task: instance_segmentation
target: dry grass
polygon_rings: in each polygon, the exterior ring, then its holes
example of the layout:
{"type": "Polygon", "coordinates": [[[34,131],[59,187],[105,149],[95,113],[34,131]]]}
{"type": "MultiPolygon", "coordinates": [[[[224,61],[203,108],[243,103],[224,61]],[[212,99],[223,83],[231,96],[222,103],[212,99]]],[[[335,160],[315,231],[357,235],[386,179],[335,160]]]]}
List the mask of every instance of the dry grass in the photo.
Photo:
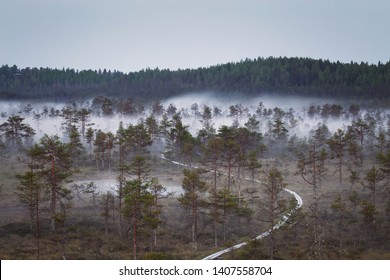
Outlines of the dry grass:
{"type": "MultiPolygon", "coordinates": [[[[95,221],[93,215],[92,200],[88,199],[81,201],[75,198],[69,216],[66,233],[63,240],[60,236],[49,236],[48,229],[44,227],[41,243],[41,259],[62,259],[63,245],[68,259],[132,259],[132,243],[129,237],[120,238],[117,233],[118,223],[118,216],[115,223],[110,219],[110,234],[106,238],[104,234],[104,222],[99,210],[95,221]]],[[[200,223],[200,232],[198,250],[194,250],[190,242],[186,220],[188,215],[179,204],[176,197],[170,197],[163,200],[163,211],[164,223],[159,232],[158,243],[157,247],[151,247],[149,239],[145,236],[140,248],[139,258],[152,259],[199,259],[215,251],[213,247],[213,238],[210,217],[205,210],[201,216],[200,223]]],[[[15,174],[22,171],[23,165],[11,156],[0,170],[1,193],[0,203],[0,259],[36,259],[36,241],[29,227],[29,221],[25,210],[19,202],[14,192],[14,187],[17,183],[15,174]]],[[[232,245],[240,241],[248,240],[267,228],[266,224],[260,222],[260,213],[256,210],[261,198],[261,186],[242,180],[241,185],[242,193],[248,200],[251,196],[244,190],[254,187],[258,189],[257,198],[253,204],[255,212],[250,224],[238,219],[231,220],[236,224],[236,229],[228,233],[228,239],[225,246],[232,245]],[[250,226],[241,226],[245,224],[250,226]]],[[[279,231],[279,235],[289,236],[288,240],[280,244],[280,258],[297,259],[308,257],[305,247],[305,222],[304,218],[293,225],[289,225],[279,231]]],[[[296,162],[285,160],[276,163],[286,177],[288,188],[297,192],[302,197],[304,202],[302,212],[307,213],[312,200],[312,189],[304,182],[300,176],[296,175],[296,162]]],[[[320,190],[321,194],[321,207],[328,210],[336,195],[340,191],[345,199],[350,192],[348,176],[345,172],[343,186],[340,190],[337,176],[333,176],[333,167],[329,165],[329,170],[320,190]]],[[[180,185],[183,177],[182,168],[156,157],[153,162],[151,176],[158,177],[163,185],[180,185]]],[[[366,259],[389,259],[390,255],[385,247],[382,251],[378,245],[372,248],[358,247],[351,249],[341,254],[329,247],[329,258],[366,259]]],[[[268,258],[264,251],[265,244],[255,245],[251,250],[238,251],[229,255],[230,258],[246,258],[250,255],[255,258],[268,258]]],[[[108,173],[97,173],[93,165],[80,167],[80,172],[73,176],[74,180],[85,180],[99,176],[107,177],[108,173]]],[[[225,176],[219,176],[218,185],[225,186],[227,182],[225,176]]],[[[264,168],[273,165],[276,161],[264,161],[264,168]]],[[[362,170],[368,170],[373,162],[366,162],[362,170]]],[[[356,190],[364,194],[361,185],[357,184],[356,190]]],[[[110,176],[115,177],[115,169],[110,176]]]]}

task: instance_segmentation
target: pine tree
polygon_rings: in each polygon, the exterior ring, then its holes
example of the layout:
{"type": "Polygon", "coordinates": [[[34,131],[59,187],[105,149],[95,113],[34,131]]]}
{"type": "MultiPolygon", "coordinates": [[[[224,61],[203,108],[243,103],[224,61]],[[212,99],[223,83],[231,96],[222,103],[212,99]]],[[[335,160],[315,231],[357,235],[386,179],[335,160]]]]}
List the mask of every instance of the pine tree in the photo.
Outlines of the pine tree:
{"type": "Polygon", "coordinates": [[[219,190],[212,188],[209,193],[207,203],[210,209],[213,221],[214,243],[214,247],[218,247],[218,225],[221,224],[223,225],[223,237],[224,243],[226,240],[226,232],[227,218],[229,210],[237,206],[237,201],[236,197],[232,195],[226,190],[219,190]]]}
{"type": "Polygon", "coordinates": [[[89,123],[91,114],[91,110],[90,109],[82,108],[78,111],[77,112],[77,117],[81,124],[81,134],[84,140],[85,134],[85,130],[87,126],[89,126],[93,125],[93,123],[89,123]]]}
{"type": "Polygon", "coordinates": [[[190,213],[191,235],[191,239],[195,250],[197,250],[198,226],[198,215],[199,209],[204,202],[204,195],[207,189],[207,183],[201,179],[201,175],[199,170],[195,169],[191,170],[186,169],[182,172],[184,173],[184,177],[182,185],[184,192],[178,200],[184,207],[189,209],[190,213]]]}
{"type": "Polygon", "coordinates": [[[94,151],[96,160],[96,166],[98,171],[102,169],[103,171],[105,168],[106,155],[107,147],[107,134],[99,129],[96,133],[94,143],[93,143],[95,147],[94,151]]]}
{"type": "Polygon", "coordinates": [[[286,140],[288,135],[288,131],[286,127],[285,128],[285,123],[283,122],[281,118],[276,118],[272,124],[271,130],[270,131],[274,138],[275,139],[279,141],[284,141],[286,140]]]}
{"type": "Polygon", "coordinates": [[[312,223],[311,222],[312,230],[312,244],[311,249],[314,259],[321,259],[323,255],[322,237],[323,233],[322,228],[322,220],[319,205],[320,198],[319,194],[319,190],[323,181],[325,172],[325,161],[327,156],[321,140],[321,132],[318,128],[309,141],[309,145],[305,154],[301,155],[297,165],[298,173],[307,184],[312,187],[313,193],[313,204],[310,206],[312,223]]]}
{"type": "Polygon", "coordinates": [[[211,122],[212,118],[212,112],[210,107],[206,105],[203,107],[203,111],[201,115],[201,119],[200,121],[203,125],[203,127],[207,133],[208,135],[213,134],[215,133],[215,129],[213,127],[213,123],[211,122]]]}
{"type": "Polygon", "coordinates": [[[221,164],[220,160],[222,155],[222,151],[223,143],[222,139],[218,137],[212,137],[208,142],[206,147],[205,148],[205,158],[206,164],[210,169],[212,173],[212,185],[214,190],[216,191],[217,187],[217,179],[219,171],[221,164]]]}
{"type": "Polygon", "coordinates": [[[148,180],[149,174],[151,170],[150,169],[150,165],[145,157],[141,155],[137,155],[135,156],[134,156],[129,167],[129,172],[130,174],[135,176],[137,180],[143,182],[148,180]]]}
{"type": "MultiPolygon", "coordinates": [[[[149,214],[150,219],[148,225],[149,223],[149,226],[153,232],[152,239],[152,244],[157,247],[157,231],[159,227],[161,224],[161,217],[160,217],[162,205],[159,201],[163,198],[165,198],[171,194],[167,194],[167,188],[163,186],[160,184],[158,179],[154,177],[151,180],[149,187],[150,192],[153,197],[153,203],[150,207],[149,214]]],[[[152,245],[151,248],[153,247],[152,245]]]]}
{"type": "Polygon", "coordinates": [[[107,151],[107,155],[108,167],[109,176],[111,175],[111,171],[112,155],[112,151],[113,151],[116,140],[115,137],[112,132],[108,132],[106,133],[105,142],[105,147],[107,151]]]}
{"type": "Polygon", "coordinates": [[[331,159],[336,159],[337,163],[337,167],[335,171],[339,173],[339,181],[340,187],[342,184],[342,173],[343,175],[342,169],[344,162],[344,155],[346,148],[346,144],[347,146],[345,135],[344,136],[344,131],[340,129],[339,128],[327,142],[331,152],[331,159]]]}
{"type": "Polygon", "coordinates": [[[151,136],[147,129],[147,128],[143,122],[140,123],[136,125],[129,125],[125,132],[125,139],[131,150],[135,155],[144,155],[149,154],[149,152],[147,148],[149,146],[153,143],[151,136]]]}
{"type": "Polygon", "coordinates": [[[228,223],[229,225],[228,220],[231,215],[232,211],[238,208],[238,202],[239,200],[237,196],[233,194],[227,189],[226,188],[222,190],[219,190],[216,194],[216,203],[217,211],[221,210],[221,219],[222,227],[223,241],[225,244],[226,240],[226,238],[228,223]]]}
{"type": "Polygon", "coordinates": [[[383,172],[374,165],[367,173],[365,177],[361,183],[365,188],[369,190],[371,198],[371,202],[374,208],[375,210],[376,208],[376,203],[377,197],[383,187],[383,184],[381,183],[385,178],[383,172]]]}
{"type": "Polygon", "coordinates": [[[381,130],[378,134],[378,136],[376,138],[377,142],[378,142],[376,146],[377,147],[379,148],[379,153],[382,154],[383,154],[385,146],[386,146],[386,134],[382,131],[381,130]]]}
{"type": "Polygon", "coordinates": [[[118,130],[116,136],[116,145],[118,146],[119,158],[118,173],[119,173],[117,178],[118,184],[117,194],[118,198],[119,221],[119,233],[122,237],[123,236],[123,232],[122,209],[122,203],[124,195],[123,191],[125,184],[126,178],[126,174],[128,170],[128,166],[125,164],[126,150],[126,132],[123,126],[123,122],[120,122],[118,130]]]}
{"type": "Polygon", "coordinates": [[[77,125],[79,121],[79,117],[77,112],[77,108],[69,106],[65,107],[61,110],[61,116],[64,118],[65,122],[61,124],[64,127],[65,131],[69,133],[71,131],[72,127],[77,125]]]}
{"type": "Polygon", "coordinates": [[[37,259],[40,259],[40,250],[41,228],[41,214],[44,210],[44,206],[49,200],[49,195],[47,186],[44,184],[42,176],[42,167],[39,161],[39,157],[41,154],[41,148],[37,145],[35,145],[26,152],[29,158],[28,166],[29,170],[24,173],[17,174],[17,178],[19,179],[19,184],[16,193],[19,199],[28,209],[31,223],[31,228],[34,233],[37,245],[37,259]]]}
{"type": "Polygon", "coordinates": [[[232,185],[232,172],[234,167],[237,162],[240,151],[237,143],[236,136],[236,129],[232,127],[222,126],[219,130],[218,136],[222,139],[223,143],[222,150],[223,151],[221,157],[222,161],[226,163],[224,167],[227,169],[227,189],[230,193],[232,185]]]}
{"type": "Polygon", "coordinates": [[[70,153],[73,159],[74,164],[77,169],[78,165],[79,158],[82,153],[84,149],[80,139],[80,135],[75,125],[71,126],[69,133],[69,145],[70,153]]]}
{"type": "Polygon", "coordinates": [[[23,117],[17,116],[12,116],[7,119],[7,121],[0,125],[0,132],[3,132],[6,140],[10,143],[14,145],[18,145],[22,144],[22,140],[31,138],[35,133],[34,129],[33,129],[27,124],[23,123],[24,119],[23,117]]]}
{"type": "Polygon", "coordinates": [[[276,222],[279,218],[279,215],[287,210],[287,204],[286,200],[282,198],[282,191],[287,185],[284,181],[281,171],[274,167],[273,167],[264,173],[262,184],[264,191],[265,196],[263,201],[261,207],[265,215],[264,216],[263,220],[269,224],[270,232],[270,258],[274,260],[275,250],[276,252],[275,243],[275,228],[276,222]]]}
{"type": "Polygon", "coordinates": [[[98,188],[96,184],[97,183],[91,182],[87,184],[83,192],[88,195],[90,195],[92,196],[93,208],[93,215],[95,221],[96,219],[96,198],[99,196],[100,192],[99,193],[98,188]]]}
{"type": "Polygon", "coordinates": [[[108,191],[102,195],[101,198],[102,211],[101,214],[104,218],[105,224],[105,237],[107,238],[109,234],[110,228],[109,224],[110,216],[110,210],[113,208],[114,204],[114,196],[112,192],[108,191]]]}
{"type": "Polygon", "coordinates": [[[86,141],[89,146],[89,150],[91,155],[92,149],[93,140],[95,132],[93,128],[92,130],[92,127],[89,127],[86,132],[86,141]]]}
{"type": "Polygon", "coordinates": [[[346,203],[342,197],[340,193],[338,193],[336,197],[331,206],[332,211],[334,212],[337,218],[338,239],[339,243],[339,250],[341,253],[343,246],[343,239],[345,228],[345,221],[348,215],[348,213],[346,203]]]}
{"type": "Polygon", "coordinates": [[[125,216],[129,218],[132,226],[133,252],[133,257],[136,261],[138,252],[139,237],[138,233],[145,224],[144,218],[148,215],[149,206],[153,204],[154,199],[152,195],[148,190],[148,184],[135,179],[136,180],[132,180],[126,181],[126,184],[123,190],[124,198],[124,205],[123,212],[125,216]]]}
{"type": "Polygon", "coordinates": [[[246,167],[250,173],[252,185],[252,187],[255,181],[255,177],[258,172],[259,169],[261,169],[262,165],[260,161],[258,160],[256,151],[251,151],[248,156],[247,160],[246,167]]]}
{"type": "Polygon", "coordinates": [[[159,136],[159,128],[158,123],[154,115],[150,115],[150,116],[146,118],[145,123],[147,130],[147,131],[151,137],[152,141],[156,141],[159,136]]]}
{"type": "Polygon", "coordinates": [[[167,139],[170,130],[173,124],[171,120],[170,121],[167,115],[168,114],[163,114],[161,119],[159,129],[160,127],[160,132],[164,138],[165,139],[167,139]]]}
{"type": "Polygon", "coordinates": [[[162,103],[161,105],[161,101],[156,101],[152,106],[152,113],[157,116],[161,116],[163,113],[164,109],[162,103]]]}
{"type": "Polygon", "coordinates": [[[182,119],[180,115],[178,114],[173,115],[172,125],[167,135],[168,139],[167,138],[168,146],[170,149],[171,153],[175,154],[181,159],[184,144],[191,141],[192,140],[192,136],[189,132],[188,130],[188,126],[183,125],[182,119]]]}
{"type": "MultiPolygon", "coordinates": [[[[352,121],[351,128],[354,134],[356,140],[357,139],[359,141],[360,145],[360,150],[363,151],[363,146],[365,138],[370,129],[369,125],[360,118],[359,118],[356,120],[352,121]]],[[[363,157],[361,154],[360,159],[361,165],[363,162],[363,157]]]]}
{"type": "Polygon", "coordinates": [[[5,145],[1,139],[0,140],[0,156],[3,156],[5,153],[5,145]]]}
{"type": "Polygon", "coordinates": [[[377,211],[374,205],[370,202],[366,200],[363,200],[360,205],[361,205],[361,209],[360,213],[363,217],[362,226],[363,229],[366,234],[366,239],[367,241],[371,241],[376,225],[376,221],[377,211]]]}
{"type": "Polygon", "coordinates": [[[57,135],[53,136],[46,135],[41,138],[39,146],[37,146],[39,153],[37,151],[37,156],[42,167],[42,172],[46,183],[50,190],[50,204],[51,226],[51,232],[56,233],[56,226],[59,221],[60,225],[66,217],[66,213],[65,212],[68,200],[71,200],[70,190],[64,187],[64,183],[70,182],[68,181],[73,172],[69,145],[62,143],[57,135]],[[58,204],[60,204],[60,209],[58,209],[58,204]]]}

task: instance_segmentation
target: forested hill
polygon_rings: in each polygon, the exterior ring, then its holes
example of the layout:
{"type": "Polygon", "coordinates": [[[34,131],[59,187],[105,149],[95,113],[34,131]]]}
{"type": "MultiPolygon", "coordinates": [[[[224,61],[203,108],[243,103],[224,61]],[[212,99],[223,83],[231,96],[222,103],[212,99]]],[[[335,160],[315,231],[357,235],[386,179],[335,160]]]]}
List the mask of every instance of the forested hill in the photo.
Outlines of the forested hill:
{"type": "Polygon", "coordinates": [[[6,65],[0,68],[0,98],[53,98],[57,99],[90,97],[100,95],[115,97],[126,97],[141,98],[146,100],[157,99],[162,99],[186,92],[201,91],[212,91],[226,93],[242,93],[253,95],[261,93],[300,94],[322,97],[327,97],[386,100],[390,98],[390,62],[383,64],[372,65],[365,63],[344,63],[304,58],[274,58],[270,57],[225,64],[203,68],[172,71],[168,70],[150,69],[130,73],[114,72],[103,70],[94,71],[90,70],[78,71],[71,69],[30,68],[20,69],[15,66],[10,67],[6,65]]]}

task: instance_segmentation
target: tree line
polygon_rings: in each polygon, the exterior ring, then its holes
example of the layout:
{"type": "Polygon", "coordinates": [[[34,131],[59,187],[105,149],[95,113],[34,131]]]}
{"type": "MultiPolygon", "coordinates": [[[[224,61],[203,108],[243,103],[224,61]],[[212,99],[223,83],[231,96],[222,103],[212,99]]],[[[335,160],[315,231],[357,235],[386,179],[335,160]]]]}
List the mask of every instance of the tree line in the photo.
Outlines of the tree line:
{"type": "Polygon", "coordinates": [[[249,59],[238,62],[194,69],[181,69],[174,71],[167,69],[146,69],[136,72],[125,73],[103,69],[95,70],[54,69],[46,68],[29,68],[19,69],[16,65],[12,66],[4,65],[0,68],[0,98],[45,98],[49,97],[62,100],[72,98],[92,97],[99,95],[104,95],[110,97],[135,97],[150,101],[174,96],[184,92],[199,91],[212,91],[225,93],[245,93],[250,95],[262,93],[300,94],[319,97],[355,98],[357,100],[375,99],[386,100],[390,83],[390,62],[374,64],[352,62],[348,63],[334,62],[320,59],[276,57],[249,59]]]}

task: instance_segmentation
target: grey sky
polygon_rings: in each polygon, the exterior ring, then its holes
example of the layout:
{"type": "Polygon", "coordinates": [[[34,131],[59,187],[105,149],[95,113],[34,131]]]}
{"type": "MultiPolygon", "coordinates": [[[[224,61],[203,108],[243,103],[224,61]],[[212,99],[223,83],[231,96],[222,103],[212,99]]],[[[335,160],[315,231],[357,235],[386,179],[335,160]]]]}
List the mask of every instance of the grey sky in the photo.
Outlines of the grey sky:
{"type": "Polygon", "coordinates": [[[292,56],[320,58],[348,62],[352,60],[373,63],[390,61],[390,1],[386,0],[240,0],[67,0],[0,0],[0,65],[7,64],[22,67],[39,67],[87,69],[114,69],[126,72],[139,70],[143,68],[193,68],[249,58],[276,56],[292,56]]]}

